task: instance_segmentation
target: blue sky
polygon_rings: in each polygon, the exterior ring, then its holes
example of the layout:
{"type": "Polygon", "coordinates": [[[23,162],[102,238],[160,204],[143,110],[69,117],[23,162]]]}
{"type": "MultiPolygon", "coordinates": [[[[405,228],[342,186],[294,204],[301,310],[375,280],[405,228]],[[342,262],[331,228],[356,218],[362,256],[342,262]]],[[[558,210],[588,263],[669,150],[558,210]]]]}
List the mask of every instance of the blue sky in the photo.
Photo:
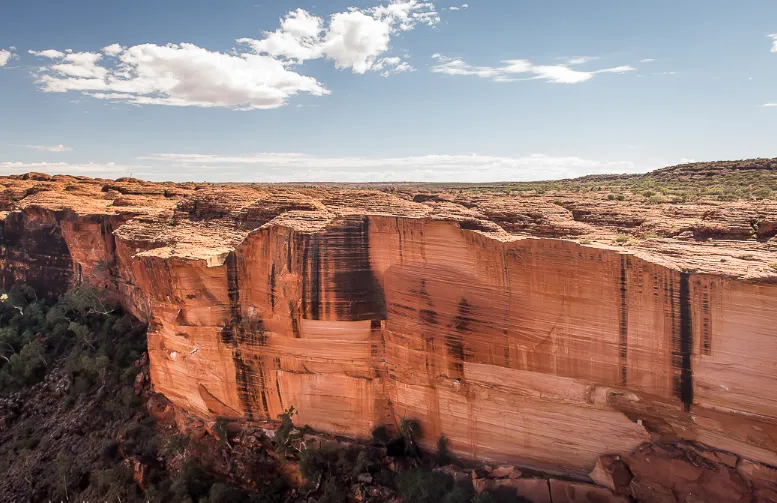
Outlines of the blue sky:
{"type": "Polygon", "coordinates": [[[237,181],[483,181],[547,179],[605,172],[638,172],[684,161],[777,156],[777,105],[777,70],[777,1],[672,0],[595,1],[473,0],[462,2],[416,0],[350,1],[136,1],[131,2],[27,0],[3,4],[0,20],[0,175],[34,170],[109,177],[132,176],[154,180],[237,181]]]}

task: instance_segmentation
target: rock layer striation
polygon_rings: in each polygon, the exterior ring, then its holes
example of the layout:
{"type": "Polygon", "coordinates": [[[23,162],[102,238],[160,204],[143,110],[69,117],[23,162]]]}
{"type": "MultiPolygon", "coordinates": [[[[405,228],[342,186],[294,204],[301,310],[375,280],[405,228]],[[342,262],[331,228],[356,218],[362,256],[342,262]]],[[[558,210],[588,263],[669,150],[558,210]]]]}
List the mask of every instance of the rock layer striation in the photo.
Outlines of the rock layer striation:
{"type": "MultiPolygon", "coordinates": [[[[53,295],[80,281],[107,288],[132,312],[149,322],[148,340],[152,385],[175,404],[202,418],[231,417],[267,422],[293,405],[300,412],[295,421],[331,433],[367,438],[377,425],[395,429],[404,417],[419,421],[429,449],[444,434],[452,451],[473,458],[589,473],[601,454],[627,455],[648,440],[691,440],[777,466],[777,273],[773,271],[774,243],[757,235],[719,241],[654,239],[613,246],[612,236],[623,231],[623,215],[640,213],[633,207],[619,213],[571,194],[570,211],[542,196],[421,197],[409,187],[396,192],[363,189],[155,184],[126,178],[117,181],[32,174],[2,179],[1,265],[4,285],[21,279],[53,295]]],[[[682,207],[682,225],[701,228],[709,211],[717,212],[716,229],[741,228],[740,203],[720,203],[713,208],[682,207]]],[[[777,221],[777,205],[765,201],[753,210],[762,222],[777,221]]],[[[659,210],[664,216],[673,209],[650,207],[642,213],[646,219],[659,210]]]]}

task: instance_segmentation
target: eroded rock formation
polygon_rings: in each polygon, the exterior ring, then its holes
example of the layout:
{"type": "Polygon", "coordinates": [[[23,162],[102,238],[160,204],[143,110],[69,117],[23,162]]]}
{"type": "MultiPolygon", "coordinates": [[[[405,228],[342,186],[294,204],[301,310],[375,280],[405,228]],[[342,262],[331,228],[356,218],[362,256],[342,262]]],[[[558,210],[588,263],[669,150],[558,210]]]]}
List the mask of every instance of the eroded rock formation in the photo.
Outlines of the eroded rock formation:
{"type": "Polygon", "coordinates": [[[777,220],[774,202],[647,206],[589,200],[570,194],[563,205],[550,201],[557,196],[516,197],[502,194],[418,198],[410,187],[398,192],[333,188],[217,186],[28,175],[2,179],[2,266],[4,283],[22,279],[53,294],[80,280],[108,288],[135,314],[148,321],[152,385],[172,402],[203,418],[239,417],[269,421],[291,406],[299,410],[298,422],[332,433],[366,438],[377,425],[395,428],[402,417],[420,421],[428,448],[443,434],[454,452],[473,458],[562,468],[580,474],[590,472],[601,454],[627,455],[648,440],[691,440],[777,466],[777,289],[773,243],[757,227],[777,220]],[[706,239],[712,211],[716,234],[740,240],[687,241],[665,238],[611,245],[618,232],[647,225],[697,230],[706,239]],[[759,225],[744,222],[740,209],[745,203],[759,225]]]}

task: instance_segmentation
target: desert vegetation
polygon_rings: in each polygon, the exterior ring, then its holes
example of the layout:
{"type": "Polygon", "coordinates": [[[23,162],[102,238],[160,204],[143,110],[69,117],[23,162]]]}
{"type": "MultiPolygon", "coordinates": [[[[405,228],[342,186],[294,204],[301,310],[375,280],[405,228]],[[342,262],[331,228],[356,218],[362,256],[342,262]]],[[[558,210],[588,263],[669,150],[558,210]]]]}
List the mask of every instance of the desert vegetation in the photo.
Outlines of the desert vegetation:
{"type": "Polygon", "coordinates": [[[1,483],[5,493],[36,500],[76,500],[215,503],[228,502],[275,503],[295,501],[344,502],[356,491],[363,491],[367,502],[401,497],[406,503],[481,503],[490,501],[487,494],[476,495],[470,480],[463,485],[435,467],[454,462],[444,437],[439,438],[439,453],[424,453],[417,445],[423,434],[417,421],[405,417],[398,421],[395,435],[385,427],[375,428],[372,444],[320,440],[309,427],[294,425],[294,406],[280,415],[271,443],[264,439],[272,457],[256,469],[265,471],[257,484],[240,485],[240,481],[229,481],[213,467],[213,460],[222,456],[238,459],[245,454],[230,442],[233,423],[224,417],[216,420],[207,436],[195,439],[159,425],[144,409],[148,393],[144,384],[147,367],[145,325],[125,313],[100,290],[85,287],[72,289],[58,299],[39,297],[31,287],[20,283],[0,295],[0,471],[7,475],[1,483]],[[296,466],[304,481],[299,491],[291,488],[281,472],[282,466],[296,466]]]}
{"type": "MultiPolygon", "coordinates": [[[[125,313],[105,296],[105,292],[90,288],[75,288],[56,300],[39,297],[31,287],[19,283],[0,296],[0,469],[4,476],[0,484],[3,494],[11,500],[58,501],[164,501],[219,502],[249,500],[246,492],[223,482],[199,466],[191,454],[198,447],[186,437],[174,434],[162,435],[144,408],[145,325],[125,313]]],[[[252,501],[281,501],[258,492],[252,501]]]]}

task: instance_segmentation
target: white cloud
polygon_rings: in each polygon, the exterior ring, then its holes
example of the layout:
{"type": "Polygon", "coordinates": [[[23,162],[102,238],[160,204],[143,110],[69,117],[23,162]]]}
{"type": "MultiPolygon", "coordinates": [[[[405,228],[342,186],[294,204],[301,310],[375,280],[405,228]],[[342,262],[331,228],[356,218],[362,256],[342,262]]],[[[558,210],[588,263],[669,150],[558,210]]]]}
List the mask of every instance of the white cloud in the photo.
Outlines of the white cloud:
{"type": "Polygon", "coordinates": [[[133,172],[135,170],[146,168],[149,166],[116,164],[112,162],[108,163],[89,163],[75,164],[60,162],[53,163],[45,162],[0,162],[0,173],[5,175],[12,174],[21,174],[29,172],[42,172],[50,174],[62,174],[77,175],[100,176],[121,177],[133,172]]]}
{"type": "Polygon", "coordinates": [[[600,59],[598,57],[590,56],[581,56],[583,57],[578,57],[572,58],[567,61],[568,64],[573,65],[578,65],[583,64],[600,59]]]}
{"type": "Polygon", "coordinates": [[[52,59],[59,59],[64,57],[66,53],[52,49],[48,50],[38,51],[31,50],[27,51],[32,55],[52,59]]]}
{"type": "Polygon", "coordinates": [[[762,105],[760,106],[762,107],[777,107],[777,103],[767,103],[762,105]]]}
{"type": "Polygon", "coordinates": [[[98,53],[70,53],[39,75],[38,82],[43,92],[58,92],[77,91],[98,98],[136,104],[154,104],[176,106],[222,107],[245,109],[275,108],[284,105],[289,96],[302,92],[318,96],[330,93],[312,77],[303,76],[290,70],[281,62],[268,56],[247,53],[234,55],[209,51],[192,44],[168,45],[143,44],[128,48],[120,53],[115,64],[97,65],[103,56],[98,53]]]}
{"type": "Polygon", "coordinates": [[[289,12],[280,22],[280,27],[275,32],[265,32],[261,39],[241,38],[237,40],[239,47],[228,52],[216,52],[187,43],[162,45],[144,44],[127,47],[112,43],[98,52],[78,52],[49,49],[31,54],[56,61],[37,69],[37,84],[43,92],[78,92],[95,98],[139,105],[151,104],[175,106],[222,107],[244,110],[277,108],[284,105],[291,96],[300,93],[322,96],[331,92],[314,78],[297,73],[293,68],[307,60],[325,58],[334,61],[335,67],[362,74],[372,70],[384,76],[414,70],[409,64],[397,56],[387,56],[392,36],[420,25],[434,25],[440,21],[433,2],[414,0],[392,0],[387,4],[365,9],[354,8],[332,14],[327,21],[302,9],[289,12]]]}
{"type": "Polygon", "coordinates": [[[119,44],[115,43],[108,46],[102,48],[102,52],[109,57],[114,57],[120,54],[125,49],[119,44]]]}
{"type": "Polygon", "coordinates": [[[632,66],[621,66],[591,71],[581,71],[575,70],[566,65],[535,65],[526,59],[516,60],[505,60],[500,67],[476,66],[471,65],[458,58],[448,58],[436,53],[432,57],[440,63],[431,68],[431,72],[452,75],[474,76],[491,79],[498,82],[509,82],[519,80],[528,80],[539,79],[554,83],[562,83],[571,84],[583,82],[592,79],[596,74],[605,73],[623,73],[635,70],[632,66]]]}
{"type": "Polygon", "coordinates": [[[11,50],[0,49],[0,67],[6,66],[10,61],[17,56],[12,52],[13,48],[9,49],[11,50]]]}
{"type": "Polygon", "coordinates": [[[338,181],[343,182],[396,181],[479,182],[513,180],[542,180],[564,178],[599,173],[615,173],[644,171],[628,161],[608,162],[589,160],[572,156],[551,156],[540,154],[517,157],[507,157],[476,155],[434,155],[403,157],[320,156],[297,153],[258,153],[239,155],[166,154],[159,154],[139,159],[168,163],[172,170],[177,169],[184,178],[189,171],[197,167],[198,176],[218,181],[222,171],[229,171],[232,181],[264,181],[271,182],[294,181],[338,181]]]}
{"type": "Polygon", "coordinates": [[[777,34],[771,34],[767,36],[772,39],[772,45],[771,52],[777,52],[777,34]]]}
{"type": "Polygon", "coordinates": [[[52,152],[68,152],[73,151],[73,148],[60,144],[52,146],[40,145],[17,145],[21,147],[34,150],[52,152]]]}
{"type": "Polygon", "coordinates": [[[651,58],[647,58],[639,60],[641,61],[639,62],[643,63],[651,63],[656,61],[655,59],[651,58]]]}
{"type": "Polygon", "coordinates": [[[281,19],[281,27],[274,32],[265,32],[263,39],[257,40],[246,38],[237,39],[238,43],[249,45],[258,53],[263,53],[273,57],[280,57],[294,60],[299,63],[312,59],[322,58],[321,41],[321,36],[323,29],[323,20],[319,17],[313,15],[302,9],[298,9],[287,14],[285,18],[281,19]]]}
{"type": "Polygon", "coordinates": [[[376,57],[388,50],[392,25],[358,11],[333,14],[322,48],[327,57],[334,60],[336,68],[343,69],[351,68],[353,72],[362,74],[374,67],[376,57]]]}
{"type": "Polygon", "coordinates": [[[465,3],[460,6],[452,6],[447,9],[450,11],[458,11],[466,9],[470,6],[469,5],[465,3]]]}
{"type": "Polygon", "coordinates": [[[369,71],[383,71],[379,64],[382,55],[388,51],[392,35],[413,29],[420,24],[432,26],[439,22],[439,17],[432,2],[421,2],[417,0],[393,0],[388,4],[366,9],[351,8],[347,11],[332,14],[327,21],[302,9],[289,12],[280,22],[280,26],[275,32],[265,32],[262,39],[240,38],[237,42],[251,47],[257,54],[264,54],[298,64],[308,60],[323,58],[333,60],[337,69],[351,69],[354,73],[363,74],[369,71]]]}
{"type": "Polygon", "coordinates": [[[376,71],[381,71],[381,76],[387,77],[392,74],[416,70],[410,64],[398,57],[387,57],[381,59],[376,62],[372,69],[376,71]]]}

